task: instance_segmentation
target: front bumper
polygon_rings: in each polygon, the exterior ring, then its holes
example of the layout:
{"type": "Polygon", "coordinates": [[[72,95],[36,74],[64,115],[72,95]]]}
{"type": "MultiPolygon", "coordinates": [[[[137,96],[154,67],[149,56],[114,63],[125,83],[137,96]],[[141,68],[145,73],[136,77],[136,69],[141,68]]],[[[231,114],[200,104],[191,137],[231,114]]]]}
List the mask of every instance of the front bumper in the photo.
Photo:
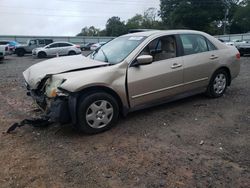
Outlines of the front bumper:
{"type": "MultiPolygon", "coordinates": [[[[72,118],[71,114],[70,109],[74,109],[72,107],[73,104],[71,100],[69,100],[69,97],[57,97],[49,99],[45,95],[37,93],[37,91],[31,91],[33,90],[29,91],[28,91],[27,95],[32,97],[40,109],[44,112],[45,116],[49,117],[50,121],[55,122],[57,122],[63,124],[72,122],[73,121],[71,120],[76,118],[72,118]]],[[[71,96],[70,99],[72,98],[71,96]]]]}

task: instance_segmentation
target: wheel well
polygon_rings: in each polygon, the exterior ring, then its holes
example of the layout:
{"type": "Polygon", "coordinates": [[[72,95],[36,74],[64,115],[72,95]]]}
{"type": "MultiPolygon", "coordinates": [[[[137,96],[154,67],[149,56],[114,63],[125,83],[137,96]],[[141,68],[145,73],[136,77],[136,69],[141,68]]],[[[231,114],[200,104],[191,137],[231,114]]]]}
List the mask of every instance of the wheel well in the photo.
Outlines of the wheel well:
{"type": "Polygon", "coordinates": [[[88,93],[89,95],[89,93],[93,93],[99,91],[103,91],[113,96],[116,100],[118,104],[119,108],[119,111],[122,115],[123,111],[123,104],[121,99],[117,93],[113,90],[107,87],[103,86],[95,86],[91,87],[84,89],[79,92],[79,96],[77,100],[79,100],[79,97],[82,97],[88,93]]]}
{"type": "Polygon", "coordinates": [[[45,54],[47,53],[43,51],[39,51],[38,54],[41,53],[45,54]]]}
{"type": "Polygon", "coordinates": [[[215,72],[219,70],[223,70],[226,71],[227,74],[229,79],[227,84],[228,84],[229,87],[231,84],[231,75],[230,71],[228,67],[221,67],[219,68],[215,71],[215,72]]]}

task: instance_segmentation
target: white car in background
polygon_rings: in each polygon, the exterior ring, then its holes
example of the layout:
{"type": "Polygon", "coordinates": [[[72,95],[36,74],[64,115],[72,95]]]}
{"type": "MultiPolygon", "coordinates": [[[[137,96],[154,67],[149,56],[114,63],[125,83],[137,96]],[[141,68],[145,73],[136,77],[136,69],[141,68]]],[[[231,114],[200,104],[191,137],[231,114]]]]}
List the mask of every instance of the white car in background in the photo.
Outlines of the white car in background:
{"type": "Polygon", "coordinates": [[[6,50],[7,46],[5,45],[0,45],[0,60],[3,60],[6,53],[6,50]]]}
{"type": "Polygon", "coordinates": [[[236,46],[236,47],[240,45],[248,43],[246,42],[248,41],[237,40],[233,40],[225,43],[228,45],[235,46],[236,46]]]}
{"type": "Polygon", "coordinates": [[[99,48],[108,42],[101,42],[93,44],[90,48],[91,51],[93,51],[99,48]]]}
{"type": "Polygon", "coordinates": [[[76,45],[72,43],[66,42],[54,42],[44,47],[38,48],[32,50],[32,55],[37,57],[39,58],[43,58],[57,56],[72,55],[81,54],[81,51],[80,46],[76,45]]]}

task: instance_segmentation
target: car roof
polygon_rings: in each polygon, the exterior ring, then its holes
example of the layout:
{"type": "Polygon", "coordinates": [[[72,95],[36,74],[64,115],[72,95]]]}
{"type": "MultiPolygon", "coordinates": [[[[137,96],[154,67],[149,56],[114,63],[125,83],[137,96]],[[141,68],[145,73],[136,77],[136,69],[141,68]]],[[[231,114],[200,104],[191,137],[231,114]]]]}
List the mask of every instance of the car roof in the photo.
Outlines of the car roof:
{"type": "Polygon", "coordinates": [[[153,31],[148,31],[142,32],[132,33],[124,35],[125,36],[143,36],[148,37],[153,35],[172,34],[205,34],[204,32],[193,30],[151,30],[153,31]]]}
{"type": "Polygon", "coordinates": [[[51,43],[48,45],[60,43],[65,43],[74,45],[74,44],[69,42],[63,41],[58,41],[51,43]]]}

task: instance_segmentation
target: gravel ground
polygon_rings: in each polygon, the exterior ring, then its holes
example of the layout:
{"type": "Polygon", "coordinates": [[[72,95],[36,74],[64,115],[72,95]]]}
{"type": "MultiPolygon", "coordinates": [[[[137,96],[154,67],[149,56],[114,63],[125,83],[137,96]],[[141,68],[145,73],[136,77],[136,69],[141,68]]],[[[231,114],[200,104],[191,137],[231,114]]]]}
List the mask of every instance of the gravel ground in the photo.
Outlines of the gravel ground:
{"type": "Polygon", "coordinates": [[[202,95],[195,96],[160,106],[132,113],[125,118],[120,118],[118,125],[109,131],[101,134],[90,136],[77,132],[69,126],[54,125],[43,129],[26,126],[16,130],[11,134],[4,133],[10,125],[25,118],[34,116],[38,113],[30,98],[25,94],[24,81],[21,73],[28,67],[40,61],[29,56],[20,58],[12,56],[3,61],[0,67],[0,132],[4,132],[0,136],[0,187],[98,187],[197,187],[223,187],[227,188],[250,187],[250,74],[250,57],[242,57],[241,62],[242,68],[239,77],[234,80],[224,96],[218,99],[210,99],[202,95]]]}

